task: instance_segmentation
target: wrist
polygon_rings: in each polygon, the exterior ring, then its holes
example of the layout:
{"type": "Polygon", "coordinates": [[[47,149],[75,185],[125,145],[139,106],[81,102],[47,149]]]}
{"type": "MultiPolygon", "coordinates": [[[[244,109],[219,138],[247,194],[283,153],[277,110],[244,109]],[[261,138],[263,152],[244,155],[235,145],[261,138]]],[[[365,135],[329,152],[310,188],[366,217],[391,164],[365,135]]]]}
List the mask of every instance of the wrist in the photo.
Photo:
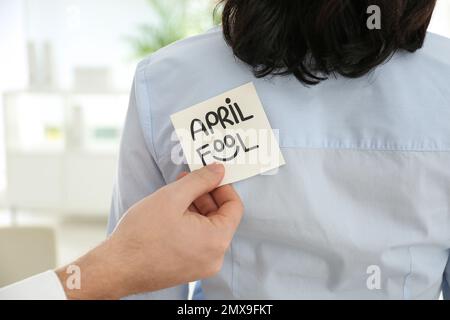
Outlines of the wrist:
{"type": "Polygon", "coordinates": [[[126,277],[120,265],[119,261],[115,256],[114,251],[111,247],[112,245],[108,240],[71,264],[55,271],[60,280],[65,292],[67,299],[72,300],[110,300],[119,299],[127,295],[126,277]]]}

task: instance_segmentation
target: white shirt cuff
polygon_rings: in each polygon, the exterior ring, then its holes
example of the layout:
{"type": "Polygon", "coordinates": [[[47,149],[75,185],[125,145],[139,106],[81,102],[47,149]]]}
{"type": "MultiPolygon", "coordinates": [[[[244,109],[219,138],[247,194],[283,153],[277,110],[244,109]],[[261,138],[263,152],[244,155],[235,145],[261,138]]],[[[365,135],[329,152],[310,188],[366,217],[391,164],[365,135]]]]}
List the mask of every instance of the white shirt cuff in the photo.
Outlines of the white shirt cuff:
{"type": "Polygon", "coordinates": [[[59,279],[54,271],[48,271],[41,274],[34,276],[1,289],[0,290],[0,300],[65,300],[67,299],[64,291],[59,279]]]}

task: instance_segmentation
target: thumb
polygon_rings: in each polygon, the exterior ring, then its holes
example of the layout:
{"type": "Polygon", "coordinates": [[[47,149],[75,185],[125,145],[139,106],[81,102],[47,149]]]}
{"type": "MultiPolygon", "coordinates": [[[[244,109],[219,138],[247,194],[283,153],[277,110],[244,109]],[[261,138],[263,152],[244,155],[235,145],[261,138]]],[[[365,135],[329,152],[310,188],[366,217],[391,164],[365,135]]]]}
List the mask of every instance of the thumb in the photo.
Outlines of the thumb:
{"type": "Polygon", "coordinates": [[[212,164],[195,171],[189,174],[172,184],[172,189],[175,194],[178,194],[178,199],[181,199],[184,205],[188,206],[201,196],[212,191],[217,188],[223,179],[226,170],[222,164],[212,164]]]}

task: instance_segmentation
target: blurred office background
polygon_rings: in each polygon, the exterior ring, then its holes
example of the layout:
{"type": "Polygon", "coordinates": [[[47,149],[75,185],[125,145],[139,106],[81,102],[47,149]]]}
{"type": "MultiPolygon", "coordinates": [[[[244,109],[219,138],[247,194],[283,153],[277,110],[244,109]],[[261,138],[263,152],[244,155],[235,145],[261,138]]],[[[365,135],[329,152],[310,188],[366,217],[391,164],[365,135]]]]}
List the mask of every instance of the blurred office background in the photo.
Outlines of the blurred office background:
{"type": "MultiPolygon", "coordinates": [[[[0,287],[31,274],[69,262],[105,238],[107,221],[121,130],[128,103],[128,95],[136,63],[144,56],[178,39],[207,30],[217,23],[213,18],[214,1],[205,0],[0,0],[0,287]]],[[[450,0],[438,0],[438,6],[430,31],[450,37],[450,0]]]]}
{"type": "Polygon", "coordinates": [[[128,104],[128,97],[136,65],[140,59],[163,46],[184,37],[202,32],[213,26],[213,1],[202,0],[0,0],[0,269],[0,287],[27,275],[69,262],[104,239],[121,132],[128,104]]]}

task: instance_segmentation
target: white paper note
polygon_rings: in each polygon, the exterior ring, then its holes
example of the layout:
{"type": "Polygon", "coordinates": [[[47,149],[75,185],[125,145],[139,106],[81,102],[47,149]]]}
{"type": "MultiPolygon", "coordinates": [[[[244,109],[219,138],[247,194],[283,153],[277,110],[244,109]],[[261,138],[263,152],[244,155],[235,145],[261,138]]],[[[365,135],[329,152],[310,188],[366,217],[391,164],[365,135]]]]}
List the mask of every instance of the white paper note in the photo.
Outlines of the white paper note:
{"type": "Polygon", "coordinates": [[[276,174],[273,170],[285,164],[284,159],[279,147],[278,142],[268,120],[253,83],[249,83],[186,109],[171,116],[172,121],[191,171],[199,169],[208,164],[215,163],[223,163],[226,170],[225,177],[221,185],[229,184],[268,172],[276,174]]]}

